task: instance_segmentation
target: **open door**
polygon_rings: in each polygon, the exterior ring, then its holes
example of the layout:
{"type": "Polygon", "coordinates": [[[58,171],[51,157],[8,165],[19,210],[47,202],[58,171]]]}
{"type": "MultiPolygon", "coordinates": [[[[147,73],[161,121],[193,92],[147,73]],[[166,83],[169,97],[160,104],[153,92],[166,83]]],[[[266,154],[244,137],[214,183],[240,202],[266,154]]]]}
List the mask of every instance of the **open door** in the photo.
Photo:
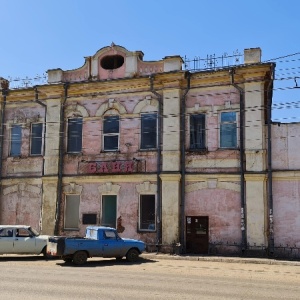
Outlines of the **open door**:
{"type": "Polygon", "coordinates": [[[207,216],[187,216],[186,219],[186,253],[203,254],[208,254],[209,238],[209,220],[207,216]]]}

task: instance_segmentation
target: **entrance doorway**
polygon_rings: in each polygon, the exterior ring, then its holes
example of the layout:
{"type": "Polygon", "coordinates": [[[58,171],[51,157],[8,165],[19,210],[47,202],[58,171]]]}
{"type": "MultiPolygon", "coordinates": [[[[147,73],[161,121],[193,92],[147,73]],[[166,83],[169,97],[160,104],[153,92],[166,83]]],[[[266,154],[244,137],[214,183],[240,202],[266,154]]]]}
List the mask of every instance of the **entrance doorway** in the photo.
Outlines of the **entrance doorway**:
{"type": "Polygon", "coordinates": [[[110,227],[116,228],[116,224],[117,200],[117,196],[115,195],[104,195],[102,198],[102,210],[101,225],[105,226],[110,227]]]}
{"type": "Polygon", "coordinates": [[[204,254],[208,254],[209,238],[209,218],[206,216],[187,216],[186,219],[186,253],[204,254]]]}

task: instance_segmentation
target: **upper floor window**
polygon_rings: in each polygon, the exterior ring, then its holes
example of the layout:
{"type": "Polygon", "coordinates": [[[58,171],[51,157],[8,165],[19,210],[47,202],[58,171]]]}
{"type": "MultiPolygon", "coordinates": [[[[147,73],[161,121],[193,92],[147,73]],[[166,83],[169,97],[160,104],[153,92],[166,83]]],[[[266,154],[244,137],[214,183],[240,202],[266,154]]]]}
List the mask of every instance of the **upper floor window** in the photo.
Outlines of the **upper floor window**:
{"type": "Polygon", "coordinates": [[[82,118],[69,118],[68,121],[68,131],[67,148],[67,152],[70,153],[77,153],[82,151],[82,118]]]}
{"type": "Polygon", "coordinates": [[[195,115],[190,115],[190,149],[192,150],[201,149],[205,149],[206,147],[206,143],[205,118],[205,114],[193,114],[195,115]]]}
{"type": "Polygon", "coordinates": [[[33,123],[31,126],[31,141],[30,154],[33,155],[40,155],[42,154],[43,136],[43,123],[33,123]]]}
{"type": "Polygon", "coordinates": [[[106,116],[104,117],[103,130],[103,150],[106,151],[117,151],[119,148],[119,129],[120,131],[119,124],[119,116],[106,116]]]}
{"type": "Polygon", "coordinates": [[[13,124],[11,128],[11,132],[10,151],[10,156],[20,156],[21,154],[22,133],[22,129],[21,125],[17,124],[13,124]]]}
{"type": "Polygon", "coordinates": [[[146,114],[142,114],[141,117],[141,149],[156,149],[157,147],[157,114],[155,113],[150,113],[146,114]]]}
{"type": "Polygon", "coordinates": [[[236,148],[237,146],[237,112],[223,112],[221,113],[220,126],[220,147],[223,148],[236,148]]]}

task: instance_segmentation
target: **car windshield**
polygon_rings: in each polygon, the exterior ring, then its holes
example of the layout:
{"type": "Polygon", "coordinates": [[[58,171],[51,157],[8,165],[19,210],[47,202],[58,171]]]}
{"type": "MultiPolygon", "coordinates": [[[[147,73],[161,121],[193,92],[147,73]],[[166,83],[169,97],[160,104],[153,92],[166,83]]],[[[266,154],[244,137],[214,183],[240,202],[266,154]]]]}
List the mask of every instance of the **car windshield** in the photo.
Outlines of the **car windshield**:
{"type": "Polygon", "coordinates": [[[29,228],[30,232],[33,232],[31,233],[35,236],[39,236],[39,234],[36,230],[31,227],[29,228]]]}

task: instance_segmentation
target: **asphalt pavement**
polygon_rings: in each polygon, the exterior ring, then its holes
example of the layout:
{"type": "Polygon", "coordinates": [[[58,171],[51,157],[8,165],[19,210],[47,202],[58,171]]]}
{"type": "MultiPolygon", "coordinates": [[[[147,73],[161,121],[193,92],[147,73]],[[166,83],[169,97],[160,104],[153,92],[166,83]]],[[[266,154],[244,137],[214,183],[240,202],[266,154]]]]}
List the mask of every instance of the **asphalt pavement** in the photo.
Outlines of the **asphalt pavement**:
{"type": "Polygon", "coordinates": [[[215,262],[238,263],[247,263],[258,264],[281,265],[289,265],[300,266],[300,260],[288,260],[276,259],[264,258],[242,257],[235,257],[213,256],[191,255],[181,255],[167,254],[156,252],[146,252],[141,255],[142,258],[147,259],[153,259],[153,260],[157,259],[178,260],[201,261],[215,262]]]}

